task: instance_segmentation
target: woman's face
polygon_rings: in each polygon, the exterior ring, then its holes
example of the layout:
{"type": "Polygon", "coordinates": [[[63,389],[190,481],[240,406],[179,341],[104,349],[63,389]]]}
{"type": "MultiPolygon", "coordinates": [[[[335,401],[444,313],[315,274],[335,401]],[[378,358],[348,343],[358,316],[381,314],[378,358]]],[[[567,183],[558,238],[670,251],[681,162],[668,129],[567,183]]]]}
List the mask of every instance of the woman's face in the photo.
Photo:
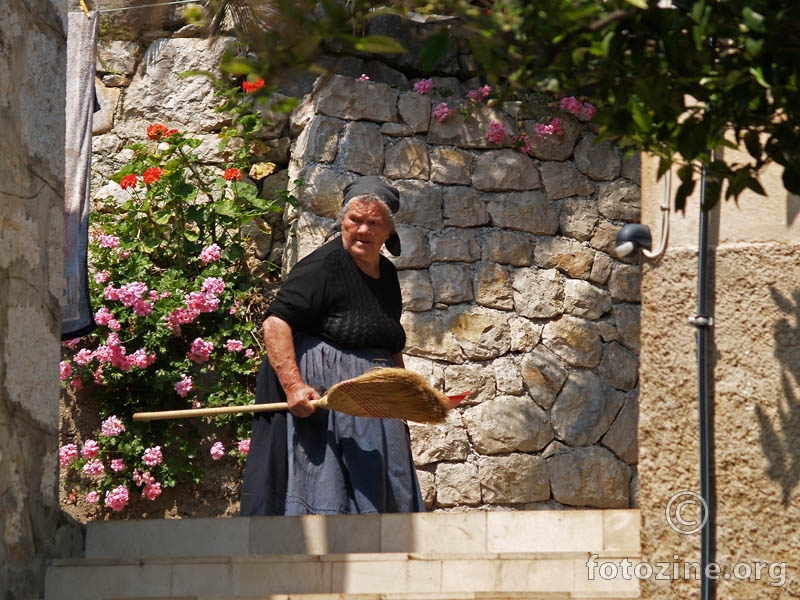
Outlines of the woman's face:
{"type": "Polygon", "coordinates": [[[355,199],[350,202],[343,216],[341,226],[343,246],[357,262],[361,260],[372,262],[376,261],[379,257],[382,246],[394,230],[389,215],[388,207],[381,201],[368,201],[355,199]]]}

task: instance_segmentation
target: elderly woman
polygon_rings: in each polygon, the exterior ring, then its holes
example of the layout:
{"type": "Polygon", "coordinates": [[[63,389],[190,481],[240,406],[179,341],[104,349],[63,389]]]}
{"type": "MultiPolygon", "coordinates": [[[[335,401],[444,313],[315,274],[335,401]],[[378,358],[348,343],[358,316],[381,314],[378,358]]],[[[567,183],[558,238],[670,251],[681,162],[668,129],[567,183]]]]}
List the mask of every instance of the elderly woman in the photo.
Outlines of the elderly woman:
{"type": "Polygon", "coordinates": [[[381,252],[384,245],[396,256],[400,251],[399,238],[394,230],[393,215],[399,209],[399,192],[376,177],[362,177],[344,188],[342,212],[335,228],[342,233],[297,263],[270,306],[263,327],[267,356],[258,375],[257,402],[276,402],[286,399],[290,414],[260,413],[255,417],[242,494],[241,515],[412,512],[424,510],[405,423],[394,419],[361,418],[314,407],[311,403],[332,385],[376,366],[403,366],[401,351],[406,337],[400,322],[402,303],[396,269],[381,252]]]}

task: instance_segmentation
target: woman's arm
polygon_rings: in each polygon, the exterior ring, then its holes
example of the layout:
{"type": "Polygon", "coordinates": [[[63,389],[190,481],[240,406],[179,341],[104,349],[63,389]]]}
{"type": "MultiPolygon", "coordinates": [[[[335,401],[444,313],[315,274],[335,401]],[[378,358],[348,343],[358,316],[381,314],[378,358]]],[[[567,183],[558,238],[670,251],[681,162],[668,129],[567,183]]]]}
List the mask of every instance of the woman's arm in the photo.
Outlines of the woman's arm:
{"type": "Polygon", "coordinates": [[[290,413],[298,417],[309,417],[316,409],[309,401],[320,397],[319,393],[303,381],[297,364],[292,329],[288,323],[275,315],[269,315],[262,325],[263,336],[268,358],[286,395],[290,413]]]}

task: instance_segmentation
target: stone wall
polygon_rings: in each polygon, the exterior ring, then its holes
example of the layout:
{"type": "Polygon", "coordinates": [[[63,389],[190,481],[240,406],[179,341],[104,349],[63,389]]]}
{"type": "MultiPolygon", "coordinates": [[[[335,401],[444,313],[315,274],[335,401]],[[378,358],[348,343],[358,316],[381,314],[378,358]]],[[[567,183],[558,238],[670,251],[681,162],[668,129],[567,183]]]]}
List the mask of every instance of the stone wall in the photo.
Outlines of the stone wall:
{"type": "Polygon", "coordinates": [[[7,599],[41,598],[45,562],[49,556],[68,555],[71,550],[80,549],[80,535],[65,525],[58,506],[57,475],[60,315],[63,221],[66,3],[61,0],[6,0],[0,4],[0,126],[5,136],[4,148],[0,155],[0,375],[0,567],[0,597],[7,599]]]}
{"type": "MultiPolygon", "coordinates": [[[[543,502],[570,506],[627,507],[630,503],[629,485],[637,458],[636,429],[639,266],[617,262],[609,252],[620,222],[638,219],[638,173],[610,145],[594,145],[591,128],[574,119],[566,121],[564,137],[536,139],[533,116],[513,102],[497,108],[473,104],[469,118],[455,112],[443,122],[431,117],[431,108],[442,101],[382,83],[335,76],[320,82],[291,123],[300,132],[293,147],[288,179],[305,182],[294,191],[303,208],[289,236],[301,256],[317,244],[340,208],[340,190],[356,175],[386,175],[401,191],[401,209],[396,218],[404,252],[396,260],[404,297],[407,365],[450,393],[473,390],[469,398],[444,426],[412,426],[413,447],[429,506],[440,508],[508,505],[526,507],[543,502]],[[534,158],[488,141],[485,134],[491,121],[502,123],[511,131],[530,132],[534,158]]],[[[463,97],[468,88],[463,83],[435,80],[438,89],[448,88],[463,97]]]]}
{"type": "MultiPolygon", "coordinates": [[[[564,135],[542,140],[534,132],[535,119],[546,107],[506,103],[501,106],[472,105],[469,118],[456,110],[442,123],[430,115],[442,98],[410,91],[414,80],[395,66],[364,58],[341,57],[329,60],[334,72],[317,80],[299,76],[285,82],[281,91],[304,99],[292,115],[274,114],[274,125],[265,132],[264,157],[283,167],[263,183],[266,190],[288,187],[299,200],[298,209],[289,208],[274,236],[256,239],[261,258],[283,262],[284,271],[321,242],[340,206],[341,189],[359,174],[384,175],[401,190],[401,211],[396,215],[404,252],[396,260],[404,295],[407,365],[447,392],[473,391],[444,426],[412,426],[413,447],[428,507],[444,509],[490,507],[629,507],[636,482],[637,373],[640,266],[615,259],[610,251],[622,223],[639,219],[638,161],[624,162],[619,152],[607,144],[595,144],[591,124],[564,115],[564,135]],[[511,133],[530,133],[533,157],[485,138],[491,121],[503,123],[511,133]]],[[[141,141],[150,122],[187,129],[205,140],[198,152],[211,164],[223,164],[215,136],[226,116],[215,112],[211,85],[202,78],[178,79],[176,74],[189,68],[213,69],[224,44],[174,36],[146,46],[128,42],[102,42],[98,57],[98,88],[103,111],[95,120],[95,195],[120,193],[107,177],[129,158],[122,146],[130,140],[141,141]]],[[[448,89],[458,99],[480,83],[454,72],[434,79],[438,90],[448,89]]]]}

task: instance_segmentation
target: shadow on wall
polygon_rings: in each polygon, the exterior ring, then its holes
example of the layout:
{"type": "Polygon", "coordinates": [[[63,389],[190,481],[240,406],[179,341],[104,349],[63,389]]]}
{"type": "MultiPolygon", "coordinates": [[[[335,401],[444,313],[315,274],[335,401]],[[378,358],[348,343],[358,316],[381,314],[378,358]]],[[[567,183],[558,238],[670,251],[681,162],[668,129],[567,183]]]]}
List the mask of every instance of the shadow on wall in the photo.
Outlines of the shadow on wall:
{"type": "Polygon", "coordinates": [[[774,327],[775,355],[782,365],[782,382],[783,394],[779,398],[778,414],[780,425],[778,432],[761,406],[756,405],[756,412],[761,430],[761,444],[769,464],[767,475],[782,486],[782,504],[788,506],[792,492],[800,482],[800,411],[800,400],[795,391],[800,383],[800,289],[794,291],[792,299],[786,298],[770,286],[770,292],[774,301],[780,310],[788,315],[794,315],[794,327],[788,317],[781,318],[774,327]]]}

